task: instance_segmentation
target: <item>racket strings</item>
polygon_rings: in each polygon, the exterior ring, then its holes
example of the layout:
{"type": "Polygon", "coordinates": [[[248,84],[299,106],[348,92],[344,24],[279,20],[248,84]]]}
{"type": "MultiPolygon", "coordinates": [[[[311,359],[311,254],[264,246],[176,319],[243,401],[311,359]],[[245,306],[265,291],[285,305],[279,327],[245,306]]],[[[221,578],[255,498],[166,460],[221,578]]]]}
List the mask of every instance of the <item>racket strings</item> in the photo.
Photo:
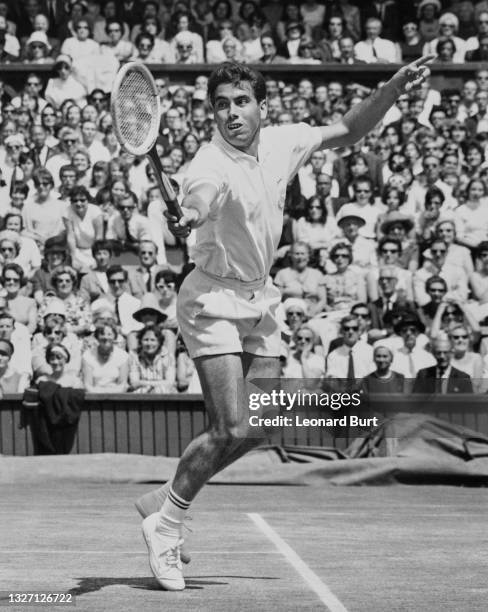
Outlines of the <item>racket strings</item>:
{"type": "Polygon", "coordinates": [[[138,72],[133,72],[128,74],[121,86],[116,100],[117,120],[120,132],[125,142],[129,144],[133,147],[139,147],[146,141],[148,134],[153,129],[153,123],[158,121],[157,113],[157,109],[152,88],[143,75],[138,72]]]}

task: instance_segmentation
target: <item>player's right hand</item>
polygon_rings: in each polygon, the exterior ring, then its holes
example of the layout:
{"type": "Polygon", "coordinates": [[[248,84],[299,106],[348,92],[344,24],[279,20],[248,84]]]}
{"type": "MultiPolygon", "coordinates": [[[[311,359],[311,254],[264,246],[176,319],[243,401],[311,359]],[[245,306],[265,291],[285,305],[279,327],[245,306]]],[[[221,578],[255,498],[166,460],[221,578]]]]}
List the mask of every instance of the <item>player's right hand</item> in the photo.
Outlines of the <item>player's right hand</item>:
{"type": "Polygon", "coordinates": [[[164,211],[164,215],[168,221],[168,227],[172,234],[177,237],[184,238],[189,235],[193,226],[199,221],[200,217],[198,211],[192,208],[182,208],[183,216],[179,219],[168,211],[164,211]]]}

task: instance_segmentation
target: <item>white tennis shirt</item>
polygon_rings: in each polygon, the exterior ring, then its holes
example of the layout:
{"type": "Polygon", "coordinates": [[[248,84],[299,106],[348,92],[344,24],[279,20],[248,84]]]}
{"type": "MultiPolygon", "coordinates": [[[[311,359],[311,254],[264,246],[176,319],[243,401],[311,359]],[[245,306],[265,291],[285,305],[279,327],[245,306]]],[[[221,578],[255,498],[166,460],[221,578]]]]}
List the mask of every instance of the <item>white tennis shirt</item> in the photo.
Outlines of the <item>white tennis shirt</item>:
{"type": "Polygon", "coordinates": [[[283,222],[283,212],[287,185],[299,169],[308,159],[311,153],[320,147],[322,140],[321,129],[304,123],[261,129],[257,159],[240,151],[225,141],[218,132],[211,142],[201,147],[192,161],[184,179],[183,190],[185,195],[200,184],[211,183],[218,188],[218,196],[210,205],[209,219],[196,231],[196,243],[191,254],[196,266],[212,275],[249,282],[264,281],[268,276],[281,235],[283,222]]]}

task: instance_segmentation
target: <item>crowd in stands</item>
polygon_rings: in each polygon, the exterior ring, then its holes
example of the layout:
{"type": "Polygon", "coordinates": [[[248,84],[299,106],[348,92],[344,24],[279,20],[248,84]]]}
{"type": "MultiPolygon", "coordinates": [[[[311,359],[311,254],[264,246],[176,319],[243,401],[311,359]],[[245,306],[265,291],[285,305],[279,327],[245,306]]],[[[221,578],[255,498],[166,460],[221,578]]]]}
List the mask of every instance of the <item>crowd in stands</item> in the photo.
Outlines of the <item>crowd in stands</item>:
{"type": "MultiPolygon", "coordinates": [[[[0,393],[22,392],[31,381],[49,380],[94,392],[174,393],[200,391],[195,368],[178,333],[175,296],[186,273],[191,269],[193,234],[186,240],[177,239],[167,230],[163,204],[150,164],[121,150],[112,127],[109,93],[119,63],[133,58],[152,63],[217,63],[227,59],[260,64],[297,63],[306,65],[299,81],[283,81],[267,75],[268,126],[334,123],[370,93],[369,87],[321,74],[307,76],[306,64],[407,62],[426,52],[437,53],[436,62],[451,63],[488,59],[488,2],[424,0],[406,2],[393,0],[353,2],[347,0],[287,2],[273,0],[119,1],[0,0],[0,62],[52,63],[52,75],[26,70],[24,86],[17,92],[0,79],[0,393]]],[[[401,95],[379,125],[353,147],[315,152],[286,189],[284,229],[271,275],[281,291],[282,369],[285,378],[319,378],[334,387],[344,378],[372,391],[487,392],[488,378],[488,69],[480,69],[460,87],[438,90],[428,81],[419,91],[401,95]]],[[[206,95],[207,78],[201,74],[191,85],[174,84],[167,77],[155,77],[163,111],[157,147],[161,162],[180,198],[184,187],[185,172],[200,146],[212,139],[215,129],[206,95]]]]}

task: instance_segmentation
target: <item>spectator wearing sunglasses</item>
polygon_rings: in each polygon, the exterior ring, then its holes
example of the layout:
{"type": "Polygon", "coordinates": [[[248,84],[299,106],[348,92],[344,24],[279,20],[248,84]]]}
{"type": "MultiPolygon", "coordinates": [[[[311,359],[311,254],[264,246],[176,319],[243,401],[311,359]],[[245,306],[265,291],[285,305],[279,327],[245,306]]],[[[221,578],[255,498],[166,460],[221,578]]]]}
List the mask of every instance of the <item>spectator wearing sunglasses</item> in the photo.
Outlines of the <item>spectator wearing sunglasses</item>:
{"type": "Polygon", "coordinates": [[[64,230],[63,218],[66,208],[66,204],[58,199],[53,191],[54,183],[53,177],[49,171],[44,168],[39,168],[33,172],[33,179],[36,190],[33,197],[29,197],[26,201],[23,209],[23,213],[26,229],[38,236],[39,240],[42,244],[49,238],[61,234],[64,230]]]}
{"type": "Polygon", "coordinates": [[[46,101],[56,108],[59,108],[64,101],[69,99],[74,101],[78,105],[83,107],[86,102],[86,98],[87,92],[84,86],[73,76],[72,72],[73,60],[69,55],[64,54],[60,54],[56,59],[54,67],[58,77],[50,78],[46,87],[45,94],[46,101]]]}
{"type": "Polygon", "coordinates": [[[460,301],[466,301],[468,296],[467,278],[463,268],[446,263],[446,259],[448,247],[447,243],[439,239],[435,239],[431,246],[430,251],[432,256],[430,260],[426,260],[421,268],[414,273],[413,280],[414,296],[416,303],[422,306],[426,305],[429,301],[429,297],[426,288],[426,283],[431,276],[439,276],[446,281],[448,291],[447,296],[460,301]]]}
{"type": "Polygon", "coordinates": [[[116,18],[111,18],[106,21],[105,30],[107,40],[103,41],[105,46],[112,51],[116,58],[121,62],[129,60],[134,55],[135,51],[134,45],[130,41],[123,39],[124,31],[123,22],[116,18]]]}
{"type": "Polygon", "coordinates": [[[116,324],[121,333],[125,337],[133,331],[138,331],[143,326],[133,318],[133,314],[140,309],[140,300],[130,294],[127,283],[128,277],[128,271],[119,264],[112,264],[106,271],[106,275],[109,288],[109,292],[94,301],[91,306],[92,314],[104,308],[112,310],[116,324]]]}
{"type": "Polygon", "coordinates": [[[366,342],[360,339],[360,324],[358,318],[351,314],[342,318],[340,325],[340,332],[343,340],[343,344],[329,353],[326,362],[326,377],[333,387],[344,388],[354,388],[356,381],[363,378],[375,370],[373,358],[373,348],[366,342]]]}
{"type": "Polygon", "coordinates": [[[313,329],[305,323],[298,328],[294,334],[294,338],[293,349],[289,351],[286,365],[283,371],[283,377],[293,379],[312,379],[321,380],[325,374],[325,362],[323,356],[313,352],[318,339],[313,329]]]}

